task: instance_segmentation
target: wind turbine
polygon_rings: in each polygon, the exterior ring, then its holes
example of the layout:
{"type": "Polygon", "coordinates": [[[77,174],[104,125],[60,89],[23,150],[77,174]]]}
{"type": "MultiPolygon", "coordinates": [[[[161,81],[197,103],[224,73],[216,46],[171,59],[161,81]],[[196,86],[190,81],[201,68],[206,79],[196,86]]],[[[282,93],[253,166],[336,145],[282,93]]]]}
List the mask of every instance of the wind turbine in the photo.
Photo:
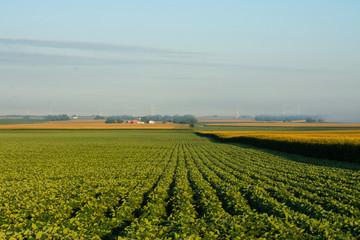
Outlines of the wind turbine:
{"type": "Polygon", "coordinates": [[[151,104],[151,116],[155,116],[155,104],[151,104]]]}

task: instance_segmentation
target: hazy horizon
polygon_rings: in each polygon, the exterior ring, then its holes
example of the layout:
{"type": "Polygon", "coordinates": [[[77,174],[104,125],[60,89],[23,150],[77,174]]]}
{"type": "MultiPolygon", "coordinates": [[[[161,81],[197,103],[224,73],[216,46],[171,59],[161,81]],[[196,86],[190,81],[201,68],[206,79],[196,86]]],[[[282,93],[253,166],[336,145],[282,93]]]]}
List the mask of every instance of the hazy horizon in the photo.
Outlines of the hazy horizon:
{"type": "Polygon", "coordinates": [[[284,111],[289,115],[324,115],[331,121],[360,122],[360,22],[360,1],[270,1],[183,1],[179,2],[157,1],[133,1],[129,2],[115,1],[20,1],[4,1],[0,10],[0,115],[24,114],[44,115],[48,114],[107,115],[150,115],[151,104],[155,104],[157,115],[191,114],[198,116],[218,115],[223,116],[235,116],[238,110],[241,115],[282,115],[284,111]]]}

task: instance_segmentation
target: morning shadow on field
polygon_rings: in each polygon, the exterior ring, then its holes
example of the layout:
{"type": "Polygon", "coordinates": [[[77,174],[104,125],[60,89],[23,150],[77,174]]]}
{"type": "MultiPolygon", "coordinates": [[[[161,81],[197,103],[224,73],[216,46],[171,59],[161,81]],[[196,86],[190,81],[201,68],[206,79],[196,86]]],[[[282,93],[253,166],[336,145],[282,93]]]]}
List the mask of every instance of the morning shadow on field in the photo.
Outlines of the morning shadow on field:
{"type": "Polygon", "coordinates": [[[247,144],[227,141],[227,142],[222,141],[214,138],[210,136],[198,135],[198,136],[207,138],[210,141],[214,143],[230,145],[246,149],[256,150],[262,152],[273,155],[282,157],[290,161],[309,164],[317,166],[322,166],[331,167],[350,170],[356,171],[360,171],[360,163],[333,160],[318,158],[311,157],[290,153],[254,146],[247,144]]]}

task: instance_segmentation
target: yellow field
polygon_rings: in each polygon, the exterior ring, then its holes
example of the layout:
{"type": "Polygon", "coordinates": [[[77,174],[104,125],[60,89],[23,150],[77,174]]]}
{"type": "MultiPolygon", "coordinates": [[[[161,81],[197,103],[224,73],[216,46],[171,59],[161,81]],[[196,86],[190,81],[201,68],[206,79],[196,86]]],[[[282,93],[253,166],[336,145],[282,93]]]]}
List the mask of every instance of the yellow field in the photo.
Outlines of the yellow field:
{"type": "Polygon", "coordinates": [[[239,123],[215,123],[205,124],[208,126],[233,126],[252,127],[360,127],[360,123],[315,123],[295,122],[247,122],[239,123]]]}
{"type": "Polygon", "coordinates": [[[199,132],[205,134],[214,134],[222,138],[247,137],[262,139],[271,140],[293,142],[311,143],[332,144],[351,144],[360,145],[360,130],[342,130],[338,131],[219,131],[199,132]]]}
{"type": "Polygon", "coordinates": [[[51,121],[43,123],[29,124],[20,124],[4,125],[0,125],[0,129],[189,129],[189,126],[186,124],[163,123],[149,124],[127,124],[123,123],[121,124],[117,123],[111,124],[105,124],[105,120],[71,120],[67,121],[51,121]]]}

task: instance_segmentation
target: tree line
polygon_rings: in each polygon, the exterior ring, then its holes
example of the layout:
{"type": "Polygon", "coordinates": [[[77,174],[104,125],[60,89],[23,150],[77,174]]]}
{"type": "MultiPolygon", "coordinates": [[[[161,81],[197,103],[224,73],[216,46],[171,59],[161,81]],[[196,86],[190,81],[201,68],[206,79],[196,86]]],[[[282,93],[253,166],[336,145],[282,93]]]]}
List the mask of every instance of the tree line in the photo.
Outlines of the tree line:
{"type": "Polygon", "coordinates": [[[258,121],[278,121],[289,122],[293,121],[304,120],[307,122],[325,122],[325,120],[320,116],[299,115],[290,115],[286,116],[278,115],[257,115],[259,116],[255,116],[255,120],[258,121]]]}
{"type": "Polygon", "coordinates": [[[149,121],[162,122],[171,122],[176,123],[193,125],[197,123],[197,119],[192,115],[182,115],[184,116],[177,115],[173,116],[167,115],[157,115],[151,116],[151,115],[139,117],[140,118],[134,118],[133,116],[125,115],[122,115],[118,116],[113,116],[106,118],[105,123],[121,123],[125,121],[139,120],[146,123],[149,123],[149,121]]]}
{"type": "Polygon", "coordinates": [[[60,115],[51,115],[45,116],[45,118],[43,119],[50,121],[63,121],[70,120],[70,117],[68,115],[64,114],[60,115]]]}

